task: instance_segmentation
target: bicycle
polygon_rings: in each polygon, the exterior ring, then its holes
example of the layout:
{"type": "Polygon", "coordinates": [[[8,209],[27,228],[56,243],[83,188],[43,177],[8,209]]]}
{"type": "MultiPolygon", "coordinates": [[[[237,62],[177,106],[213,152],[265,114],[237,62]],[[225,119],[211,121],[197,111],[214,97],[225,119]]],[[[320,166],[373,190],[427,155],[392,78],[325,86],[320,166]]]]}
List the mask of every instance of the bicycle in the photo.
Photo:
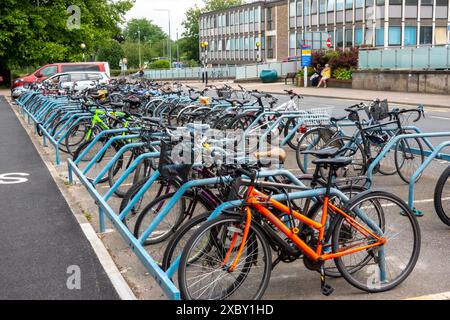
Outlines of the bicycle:
{"type": "Polygon", "coordinates": [[[444,224],[450,226],[450,190],[447,189],[450,185],[450,166],[448,166],[443,172],[439,178],[436,184],[434,195],[434,204],[436,212],[438,216],[444,224]]]}
{"type": "Polygon", "coordinates": [[[262,297],[267,287],[272,269],[271,248],[275,246],[291,246],[301,251],[306,256],[310,268],[320,271],[322,293],[328,295],[333,292],[333,288],[327,284],[323,265],[325,261],[333,259],[339,272],[352,285],[367,292],[380,292],[392,289],[405,280],[412,271],[417,261],[420,250],[420,232],[416,217],[401,199],[387,192],[371,190],[358,195],[343,206],[337,206],[329,199],[333,193],[339,198],[343,196],[331,188],[332,178],[338,169],[351,163],[352,159],[348,157],[332,158],[338,153],[334,150],[322,158],[314,160],[314,165],[330,167],[326,188],[305,192],[305,196],[317,195],[323,196],[324,205],[320,223],[310,219],[290,207],[272,199],[271,196],[257,190],[262,185],[255,180],[255,172],[240,168],[240,173],[250,177],[250,180],[241,180],[238,187],[247,186],[239,214],[231,214],[227,213],[204,224],[194,233],[187,243],[182,253],[178,273],[178,280],[182,297],[186,299],[257,299],[262,297]],[[301,222],[301,227],[290,228],[271,211],[272,207],[301,222]],[[372,207],[384,214],[384,225],[376,225],[368,215],[367,210],[372,207]],[[318,232],[318,237],[307,242],[299,236],[304,225],[306,230],[314,230],[318,232]],[[398,247],[387,250],[383,249],[401,236],[410,236],[411,243],[400,242],[398,247]],[[394,218],[402,220],[400,224],[393,227],[388,221],[394,214],[384,213],[394,207],[397,212],[394,218]],[[387,264],[397,259],[403,262],[395,267],[401,271],[393,277],[395,269],[386,270],[387,264]],[[354,257],[359,251],[363,256],[355,266],[345,257],[354,257]],[[270,229],[280,231],[286,236],[286,240],[276,236],[270,229]],[[359,279],[372,269],[371,278],[359,279]],[[394,254],[406,254],[405,262],[394,254]],[[391,235],[391,228],[403,231],[391,235]],[[370,279],[376,282],[369,283],[370,279]]]}

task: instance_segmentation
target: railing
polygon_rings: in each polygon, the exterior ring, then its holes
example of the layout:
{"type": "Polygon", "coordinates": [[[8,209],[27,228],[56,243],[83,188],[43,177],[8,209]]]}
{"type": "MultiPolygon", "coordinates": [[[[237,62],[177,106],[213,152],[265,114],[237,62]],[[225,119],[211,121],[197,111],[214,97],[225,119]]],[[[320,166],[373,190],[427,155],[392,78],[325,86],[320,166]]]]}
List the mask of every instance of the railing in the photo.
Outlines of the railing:
{"type": "Polygon", "coordinates": [[[259,73],[260,75],[261,70],[267,69],[276,70],[279,76],[287,75],[289,73],[296,72],[298,67],[299,62],[293,61],[291,62],[278,62],[258,64],[247,65],[236,67],[236,79],[246,79],[259,78],[259,73]]]}
{"type": "MultiPolygon", "coordinates": [[[[168,79],[166,80],[175,79],[200,79],[202,76],[202,67],[196,67],[194,68],[185,68],[167,69],[149,70],[145,70],[145,76],[146,78],[158,80],[159,79],[168,79]]],[[[227,66],[225,67],[218,67],[208,68],[208,73],[210,77],[217,78],[236,78],[236,66],[227,66]]]]}
{"type": "Polygon", "coordinates": [[[435,69],[450,69],[450,47],[446,46],[439,46],[437,47],[404,48],[369,50],[360,50],[359,53],[358,65],[360,70],[371,69],[390,69],[396,70],[401,69],[412,70],[435,69]]]}

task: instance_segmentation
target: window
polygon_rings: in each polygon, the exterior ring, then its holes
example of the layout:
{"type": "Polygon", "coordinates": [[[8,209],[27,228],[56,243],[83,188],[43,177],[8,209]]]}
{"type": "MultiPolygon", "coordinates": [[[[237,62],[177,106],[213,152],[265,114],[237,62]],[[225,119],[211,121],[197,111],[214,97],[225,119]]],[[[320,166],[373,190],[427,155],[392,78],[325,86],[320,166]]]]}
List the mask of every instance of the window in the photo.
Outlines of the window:
{"type": "Polygon", "coordinates": [[[226,49],[228,52],[231,48],[231,41],[232,40],[228,39],[226,41],[226,49]]]}
{"type": "Polygon", "coordinates": [[[230,40],[230,50],[233,51],[235,50],[235,40],[236,39],[232,38],[230,40]]]}
{"type": "Polygon", "coordinates": [[[343,10],[344,8],[344,0],[336,0],[336,8],[337,12],[339,10],[343,10]]]}
{"type": "Polygon", "coordinates": [[[295,17],[296,15],[296,3],[293,1],[292,0],[289,4],[289,16],[291,17],[295,17]]]}
{"type": "Polygon", "coordinates": [[[343,30],[341,29],[337,29],[336,32],[336,45],[337,47],[341,47],[342,49],[343,45],[343,30]]]}
{"type": "Polygon", "coordinates": [[[363,8],[364,6],[364,0],[355,0],[355,8],[363,8]]]}
{"type": "Polygon", "coordinates": [[[252,7],[249,12],[249,22],[252,23],[254,22],[254,10],[252,7]]]}
{"type": "Polygon", "coordinates": [[[326,5],[326,0],[320,0],[320,13],[322,13],[326,12],[326,8],[327,4],[326,5]]]}
{"type": "Polygon", "coordinates": [[[334,47],[334,31],[330,31],[329,33],[328,31],[328,38],[329,38],[331,43],[331,47],[334,47]]]}
{"type": "Polygon", "coordinates": [[[375,45],[378,46],[384,46],[384,27],[379,27],[381,28],[377,28],[375,34],[375,45]]]}
{"type": "Polygon", "coordinates": [[[422,0],[421,3],[421,5],[433,5],[433,2],[435,1],[431,0],[422,0]]]}
{"type": "Polygon", "coordinates": [[[74,65],[64,65],[61,67],[61,71],[63,72],[78,71],[100,71],[100,69],[99,65],[90,65],[80,64],[76,64],[74,65]]]}
{"type": "Polygon", "coordinates": [[[309,1],[304,1],[304,16],[309,15],[309,1]]]}
{"type": "Polygon", "coordinates": [[[290,32],[289,37],[289,54],[290,56],[294,56],[295,55],[296,43],[296,39],[295,32],[290,32]]]}
{"type": "Polygon", "coordinates": [[[436,6],[447,6],[448,4],[448,0],[436,0],[436,6]]]}
{"type": "Polygon", "coordinates": [[[432,27],[430,26],[421,26],[420,29],[420,44],[432,44],[432,27]]]}
{"type": "Polygon", "coordinates": [[[247,10],[245,10],[245,23],[248,24],[249,22],[249,11],[247,10]]]}
{"type": "Polygon", "coordinates": [[[364,34],[365,39],[365,42],[364,42],[366,45],[370,45],[370,47],[373,43],[373,29],[366,28],[365,31],[365,36],[364,34]]]}
{"type": "Polygon", "coordinates": [[[74,82],[79,81],[86,80],[86,74],[82,73],[74,73],[76,74],[71,74],[71,81],[74,82]]]}
{"type": "Polygon", "coordinates": [[[247,37],[245,38],[244,49],[247,50],[249,49],[249,37],[247,37]]]}
{"type": "Polygon", "coordinates": [[[335,4],[335,0],[328,0],[328,4],[327,9],[329,11],[334,11],[335,4]]]}
{"type": "Polygon", "coordinates": [[[242,10],[240,13],[240,24],[243,24],[244,22],[244,13],[242,10]]]}
{"type": "Polygon", "coordinates": [[[402,0],[389,0],[389,4],[392,5],[400,5],[402,4],[402,0]]]}
{"type": "Polygon", "coordinates": [[[255,41],[253,36],[250,36],[249,43],[249,48],[251,51],[255,50],[256,46],[255,45],[255,41]]]}
{"type": "Polygon", "coordinates": [[[274,36],[271,36],[267,37],[267,58],[269,59],[273,59],[274,57],[274,47],[273,49],[274,41],[274,36]]]}
{"type": "Polygon", "coordinates": [[[297,16],[302,16],[302,11],[303,13],[302,8],[302,3],[301,1],[297,1],[297,10],[296,8],[297,12],[297,16]]]}
{"type": "Polygon", "coordinates": [[[376,0],[376,4],[379,6],[384,6],[385,4],[385,0],[376,0]]]}
{"type": "Polygon", "coordinates": [[[244,50],[244,39],[242,36],[240,39],[240,50],[244,50]]]}
{"type": "Polygon", "coordinates": [[[302,34],[303,33],[299,32],[297,34],[297,41],[296,45],[297,49],[300,49],[302,45],[303,41],[302,38],[302,34]]]}
{"type": "Polygon", "coordinates": [[[373,6],[374,2],[374,0],[366,0],[366,7],[373,6]]]}
{"type": "Polygon", "coordinates": [[[405,5],[418,5],[418,0],[405,0],[405,5]]]}
{"type": "Polygon", "coordinates": [[[406,26],[404,30],[404,45],[407,46],[412,46],[417,44],[417,27],[413,26],[406,26]]]}
{"type": "Polygon", "coordinates": [[[353,45],[353,41],[352,36],[353,34],[352,29],[347,29],[345,32],[345,46],[348,47],[352,47],[353,45]]]}
{"type": "Polygon", "coordinates": [[[311,3],[311,14],[316,14],[317,12],[317,0],[312,0],[311,3]]]}
{"type": "Polygon", "coordinates": [[[363,37],[362,28],[355,28],[355,33],[354,38],[355,36],[354,42],[355,40],[355,46],[361,46],[363,43],[363,37]]]}
{"type": "Polygon", "coordinates": [[[268,8],[267,11],[267,20],[268,18],[267,25],[267,29],[270,30],[268,31],[273,30],[273,23],[272,8],[268,8]]]}
{"type": "Polygon", "coordinates": [[[40,72],[44,77],[48,77],[57,73],[57,66],[48,66],[50,67],[46,67],[40,70],[40,72]]]}
{"type": "Polygon", "coordinates": [[[388,30],[388,45],[397,46],[401,45],[401,27],[399,26],[390,26],[388,30]]]}
{"type": "Polygon", "coordinates": [[[87,80],[101,80],[102,78],[103,77],[99,74],[96,74],[91,73],[87,74],[87,80]]]}
{"type": "Polygon", "coordinates": [[[437,45],[446,44],[447,42],[447,28],[443,27],[436,27],[435,30],[435,44],[437,45]]]}
{"type": "Polygon", "coordinates": [[[345,8],[348,9],[352,9],[353,7],[353,0],[346,0],[345,3],[345,8]]]}

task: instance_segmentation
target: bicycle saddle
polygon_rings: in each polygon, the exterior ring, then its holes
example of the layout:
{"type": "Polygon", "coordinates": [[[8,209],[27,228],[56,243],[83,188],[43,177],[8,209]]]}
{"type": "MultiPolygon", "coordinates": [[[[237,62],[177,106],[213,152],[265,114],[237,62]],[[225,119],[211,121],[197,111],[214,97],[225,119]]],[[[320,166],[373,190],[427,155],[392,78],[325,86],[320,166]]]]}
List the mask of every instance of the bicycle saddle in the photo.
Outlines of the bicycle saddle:
{"type": "Polygon", "coordinates": [[[330,166],[336,168],[343,167],[348,165],[352,163],[352,158],[350,157],[335,157],[337,158],[321,159],[314,159],[312,162],[313,164],[318,165],[323,165],[330,166]]]}
{"type": "Polygon", "coordinates": [[[259,160],[263,158],[273,158],[277,157],[278,158],[280,162],[284,162],[286,158],[286,154],[285,150],[282,149],[277,147],[274,147],[269,150],[260,152],[256,152],[254,155],[257,160],[259,160]]]}
{"type": "Polygon", "coordinates": [[[142,117],[142,121],[145,122],[152,123],[150,124],[160,125],[161,123],[161,119],[157,117],[142,117]]]}
{"type": "Polygon", "coordinates": [[[303,151],[300,153],[305,154],[310,154],[318,158],[323,159],[328,158],[332,158],[336,156],[339,152],[340,150],[336,148],[332,147],[328,147],[326,148],[325,148],[317,150],[309,150],[303,151]]]}

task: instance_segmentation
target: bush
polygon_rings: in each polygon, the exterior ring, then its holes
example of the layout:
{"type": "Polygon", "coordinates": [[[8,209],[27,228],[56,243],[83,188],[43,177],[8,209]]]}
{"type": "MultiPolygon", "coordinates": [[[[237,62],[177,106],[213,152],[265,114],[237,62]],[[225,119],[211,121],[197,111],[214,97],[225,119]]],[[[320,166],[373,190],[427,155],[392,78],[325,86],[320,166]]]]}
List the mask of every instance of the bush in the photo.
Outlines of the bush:
{"type": "Polygon", "coordinates": [[[336,69],[333,73],[333,77],[334,77],[339,80],[348,80],[352,79],[352,77],[353,69],[340,67],[342,68],[340,68],[336,69]]]}
{"type": "Polygon", "coordinates": [[[170,68],[170,64],[168,60],[157,60],[153,62],[152,62],[149,67],[151,69],[168,69],[170,68]]]}
{"type": "Polygon", "coordinates": [[[352,49],[340,50],[341,49],[335,50],[322,50],[313,52],[312,60],[314,65],[321,64],[323,67],[325,64],[329,64],[333,71],[341,68],[350,69],[356,69],[358,64],[358,48],[350,48],[352,49]]]}

